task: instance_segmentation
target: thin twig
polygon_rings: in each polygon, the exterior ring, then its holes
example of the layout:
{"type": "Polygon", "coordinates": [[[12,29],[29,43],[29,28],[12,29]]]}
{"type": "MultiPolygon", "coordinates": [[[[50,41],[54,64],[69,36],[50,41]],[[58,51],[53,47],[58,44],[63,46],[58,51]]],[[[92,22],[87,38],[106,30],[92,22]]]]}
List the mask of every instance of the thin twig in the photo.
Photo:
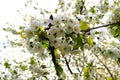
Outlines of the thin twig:
{"type": "Polygon", "coordinates": [[[96,57],[102,64],[108,72],[110,75],[112,79],[113,80],[114,80],[114,78],[108,67],[101,61],[97,55],[95,55],[96,57]]]}
{"type": "Polygon", "coordinates": [[[113,23],[104,25],[91,28],[90,28],[86,30],[82,30],[79,32],[85,32],[86,33],[92,30],[100,28],[107,27],[111,25],[120,24],[120,22],[115,22],[117,23],[113,23]]]}
{"type": "Polygon", "coordinates": [[[66,57],[64,57],[67,67],[71,74],[73,74],[72,70],[71,69],[67,60],[66,57]]]}

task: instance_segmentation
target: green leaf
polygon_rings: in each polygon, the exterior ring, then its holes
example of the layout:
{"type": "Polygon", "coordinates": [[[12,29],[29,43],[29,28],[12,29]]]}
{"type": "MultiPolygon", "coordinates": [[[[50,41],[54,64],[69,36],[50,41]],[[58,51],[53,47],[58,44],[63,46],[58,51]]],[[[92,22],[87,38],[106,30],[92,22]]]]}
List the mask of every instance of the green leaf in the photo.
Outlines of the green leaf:
{"type": "MultiPolygon", "coordinates": [[[[89,62],[85,68],[83,69],[84,73],[84,77],[88,78],[86,79],[89,80],[92,67],[93,67],[93,62],[89,62]]],[[[91,79],[90,78],[90,80],[91,80],[91,79]]]]}
{"type": "Polygon", "coordinates": [[[49,42],[46,40],[45,39],[42,43],[42,47],[44,48],[48,48],[49,46],[49,42]]]}
{"type": "Polygon", "coordinates": [[[105,80],[113,80],[111,79],[113,78],[109,77],[105,80]]]}
{"type": "Polygon", "coordinates": [[[8,62],[8,60],[7,62],[6,60],[4,64],[5,68],[10,68],[11,63],[10,65],[8,62]]]}
{"type": "Polygon", "coordinates": [[[34,35],[38,35],[40,32],[39,28],[38,30],[34,31],[34,35]]]}
{"type": "Polygon", "coordinates": [[[21,64],[19,67],[24,71],[28,69],[29,68],[25,65],[21,64]]]}
{"type": "Polygon", "coordinates": [[[43,26],[38,27],[40,28],[40,31],[44,30],[43,26]]]}
{"type": "Polygon", "coordinates": [[[109,5],[109,2],[105,1],[104,3],[105,5],[109,5]]]}
{"type": "Polygon", "coordinates": [[[95,6],[94,6],[89,10],[91,13],[95,13],[95,8],[94,10],[95,6]]]}
{"type": "Polygon", "coordinates": [[[30,63],[31,65],[35,65],[36,63],[36,61],[34,57],[31,57],[30,59],[30,63]]]}
{"type": "Polygon", "coordinates": [[[88,78],[89,78],[90,75],[89,74],[90,68],[89,67],[85,67],[83,71],[84,71],[84,76],[88,78]]]}
{"type": "Polygon", "coordinates": [[[80,29],[83,30],[88,30],[89,28],[89,26],[87,22],[80,20],[80,26],[81,24],[80,29]]]}
{"type": "Polygon", "coordinates": [[[54,54],[57,55],[58,55],[58,50],[56,49],[54,49],[54,54]]]}
{"type": "Polygon", "coordinates": [[[88,38],[88,44],[92,46],[94,45],[94,42],[92,37],[90,35],[88,38]]]}
{"type": "Polygon", "coordinates": [[[115,30],[115,34],[114,35],[115,37],[119,37],[120,35],[120,29],[119,28],[115,30]]]}
{"type": "Polygon", "coordinates": [[[58,72],[58,75],[60,75],[64,72],[63,71],[62,67],[58,64],[57,66],[56,64],[56,68],[58,72]]]}
{"type": "Polygon", "coordinates": [[[75,40],[76,44],[75,43],[74,49],[78,49],[80,46],[81,50],[83,50],[84,42],[84,36],[81,34],[79,35],[78,36],[75,40]]]}
{"type": "Polygon", "coordinates": [[[111,27],[111,29],[110,33],[115,37],[120,37],[120,25],[118,24],[113,24],[115,25],[111,25],[110,29],[111,27]]]}
{"type": "Polygon", "coordinates": [[[96,31],[95,34],[100,34],[100,32],[96,31]]]}
{"type": "Polygon", "coordinates": [[[87,66],[88,67],[93,67],[93,61],[92,61],[88,63],[87,66]]]}

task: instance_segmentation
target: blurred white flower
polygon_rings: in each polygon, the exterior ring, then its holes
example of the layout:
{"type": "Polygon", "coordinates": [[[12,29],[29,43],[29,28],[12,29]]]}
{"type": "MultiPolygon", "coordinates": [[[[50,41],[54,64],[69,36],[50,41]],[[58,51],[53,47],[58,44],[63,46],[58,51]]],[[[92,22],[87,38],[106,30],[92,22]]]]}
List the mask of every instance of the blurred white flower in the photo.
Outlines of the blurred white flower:
{"type": "Polygon", "coordinates": [[[77,18],[83,21],[85,21],[85,15],[77,15],[77,18]]]}
{"type": "Polygon", "coordinates": [[[61,15],[62,20],[70,21],[68,20],[70,20],[72,15],[68,14],[70,13],[62,12],[61,15]]]}
{"type": "Polygon", "coordinates": [[[34,53],[32,54],[39,53],[43,53],[44,51],[43,47],[42,46],[39,42],[32,39],[31,40],[25,41],[25,45],[29,52],[34,53]]]}
{"type": "Polygon", "coordinates": [[[57,34],[58,30],[59,29],[53,26],[48,30],[48,34],[55,35],[57,34]]]}
{"type": "Polygon", "coordinates": [[[105,57],[109,57],[117,59],[120,58],[120,50],[116,48],[109,48],[111,49],[107,49],[106,52],[105,54],[104,52],[105,57]]]}
{"type": "Polygon", "coordinates": [[[39,29],[39,27],[41,24],[39,20],[35,19],[31,19],[30,23],[30,27],[32,31],[34,31],[38,29],[39,29]]]}
{"type": "Polygon", "coordinates": [[[32,38],[33,37],[33,33],[31,29],[29,28],[25,28],[24,33],[25,38],[28,39],[32,38]]]}
{"type": "Polygon", "coordinates": [[[62,55],[65,56],[71,53],[71,52],[73,48],[73,46],[69,44],[65,43],[64,42],[61,46],[60,50],[62,55]]]}
{"type": "Polygon", "coordinates": [[[76,25],[78,24],[74,25],[73,26],[73,30],[76,34],[79,33],[80,33],[80,25],[76,25]]]}
{"type": "Polygon", "coordinates": [[[65,30],[67,34],[69,34],[73,32],[72,26],[72,22],[67,22],[64,27],[65,27],[65,30]]]}
{"type": "Polygon", "coordinates": [[[35,65],[34,68],[33,66],[31,70],[34,72],[41,74],[41,70],[39,65],[35,65]]]}
{"type": "Polygon", "coordinates": [[[63,27],[59,27],[61,28],[58,28],[57,37],[64,37],[65,35],[65,29],[63,27]]]}
{"type": "Polygon", "coordinates": [[[61,23],[62,19],[60,14],[58,15],[59,14],[54,14],[53,16],[53,20],[51,22],[53,25],[60,26],[59,24],[61,23]]]}
{"type": "Polygon", "coordinates": [[[60,38],[57,38],[53,39],[51,42],[50,40],[50,45],[55,47],[56,48],[60,47],[62,43],[62,39],[60,38]]]}
{"type": "Polygon", "coordinates": [[[74,55],[78,54],[79,55],[80,54],[80,50],[73,50],[72,53],[74,55]]]}
{"type": "Polygon", "coordinates": [[[109,22],[116,22],[120,21],[120,8],[116,8],[113,12],[111,16],[112,17],[112,21],[109,22]]]}
{"type": "Polygon", "coordinates": [[[55,36],[51,34],[46,37],[48,38],[50,42],[54,40],[55,40],[55,36]]]}

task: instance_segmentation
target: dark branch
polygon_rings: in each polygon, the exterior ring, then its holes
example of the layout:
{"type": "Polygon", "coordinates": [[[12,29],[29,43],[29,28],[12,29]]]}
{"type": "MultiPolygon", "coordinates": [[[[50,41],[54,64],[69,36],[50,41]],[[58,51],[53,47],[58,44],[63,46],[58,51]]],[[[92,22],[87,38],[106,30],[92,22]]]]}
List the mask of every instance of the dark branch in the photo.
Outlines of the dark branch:
{"type": "Polygon", "coordinates": [[[67,57],[64,57],[67,67],[71,74],[73,74],[72,70],[71,70],[68,62],[66,58],[67,57]]]}
{"type": "Polygon", "coordinates": [[[97,55],[95,55],[96,57],[102,64],[108,72],[110,75],[112,79],[113,80],[114,80],[114,78],[108,67],[101,61],[97,55]]]}
{"type": "Polygon", "coordinates": [[[81,30],[81,32],[85,32],[86,33],[92,30],[100,28],[107,27],[111,25],[120,24],[120,22],[115,22],[117,23],[113,23],[100,26],[95,27],[85,30],[81,30]]]}
{"type": "Polygon", "coordinates": [[[82,12],[85,4],[85,0],[80,1],[82,2],[82,6],[80,6],[80,13],[82,16],[82,12]]]}
{"type": "Polygon", "coordinates": [[[58,64],[56,61],[56,58],[54,52],[54,47],[51,47],[50,45],[49,50],[52,52],[50,53],[52,56],[52,60],[55,67],[56,73],[59,77],[59,72],[57,68],[58,64]]]}

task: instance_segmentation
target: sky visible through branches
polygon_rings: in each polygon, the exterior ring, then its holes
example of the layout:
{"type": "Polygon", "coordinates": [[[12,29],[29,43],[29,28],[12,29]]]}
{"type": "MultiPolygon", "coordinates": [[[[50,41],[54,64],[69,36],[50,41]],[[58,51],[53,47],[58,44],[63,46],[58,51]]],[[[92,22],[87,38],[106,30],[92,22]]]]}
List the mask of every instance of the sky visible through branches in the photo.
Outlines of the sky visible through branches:
{"type": "MultiPolygon", "coordinates": [[[[28,51],[24,50],[23,51],[23,47],[16,48],[16,46],[14,46],[14,41],[18,41],[17,40],[22,42],[20,38],[19,40],[19,36],[15,36],[14,34],[14,36],[10,33],[3,31],[3,28],[7,28],[8,26],[12,26],[13,28],[18,29],[18,26],[23,26],[29,24],[29,22],[27,22],[28,19],[29,21],[29,17],[27,20],[26,18],[26,22],[22,21],[25,19],[23,15],[31,15],[32,18],[32,16],[39,17],[40,15],[37,10],[34,10],[32,6],[26,7],[25,2],[26,4],[27,0],[3,0],[5,1],[0,1],[0,8],[1,12],[0,17],[0,56],[1,54],[0,58],[0,70],[3,70],[7,72],[7,71],[1,64],[3,64],[3,62],[9,60],[11,65],[17,65],[11,60],[17,61],[15,62],[20,61],[24,61],[28,59],[32,56],[28,51]],[[14,47],[10,47],[11,43],[13,46],[14,47]]],[[[47,0],[39,0],[39,7],[40,7],[47,10],[51,12],[53,12],[56,7],[57,7],[58,1],[56,0],[51,0],[53,1],[47,0]]],[[[105,21],[106,23],[109,18],[110,13],[111,14],[110,12],[103,14],[107,16],[105,17],[101,20],[101,24],[102,22],[103,24],[95,25],[96,26],[100,26],[104,24],[104,23],[105,21]]],[[[86,0],[86,2],[87,4],[87,1],[93,3],[95,5],[99,5],[99,2],[103,0],[95,0],[97,1],[91,0],[86,0]]],[[[97,31],[101,31],[105,33],[106,34],[108,34],[107,30],[108,29],[104,27],[102,28],[97,29],[97,31]]],[[[110,0],[107,0],[110,1],[110,5],[111,4],[114,2],[110,0]]],[[[96,40],[93,40],[97,43],[98,42],[97,38],[96,40]]],[[[91,7],[91,3],[90,5],[89,3],[88,8],[91,7]]],[[[91,33],[95,31],[93,30],[91,30],[91,33]]],[[[116,42],[118,42],[120,41],[117,41],[115,38],[116,42]]],[[[66,2],[68,1],[70,0],[66,0],[66,2]]],[[[66,61],[68,60],[66,59],[65,59],[66,61]]]]}

